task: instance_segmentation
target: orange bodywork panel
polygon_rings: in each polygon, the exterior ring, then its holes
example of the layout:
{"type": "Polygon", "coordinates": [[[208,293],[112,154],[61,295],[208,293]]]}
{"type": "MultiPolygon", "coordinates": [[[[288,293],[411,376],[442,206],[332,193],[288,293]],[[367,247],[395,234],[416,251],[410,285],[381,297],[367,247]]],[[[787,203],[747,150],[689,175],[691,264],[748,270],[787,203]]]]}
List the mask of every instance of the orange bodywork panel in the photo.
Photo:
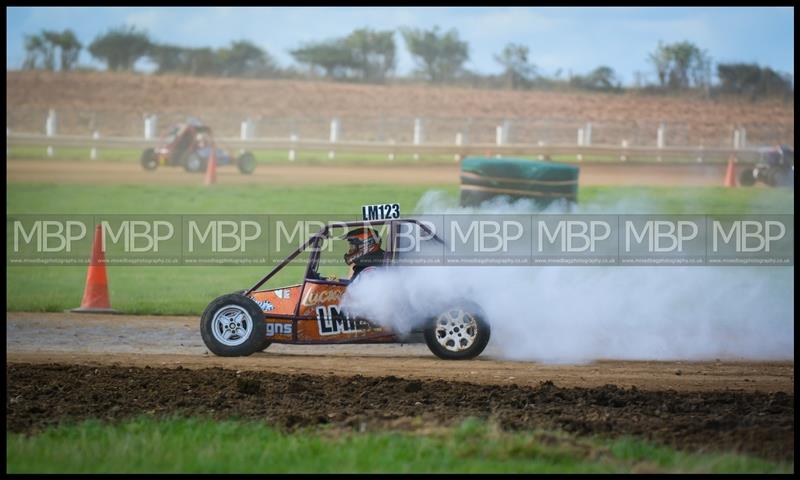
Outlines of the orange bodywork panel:
{"type": "Polygon", "coordinates": [[[308,280],[303,285],[253,292],[249,294],[264,311],[267,324],[267,334],[274,342],[285,343],[354,343],[363,342],[376,343],[397,341],[394,333],[388,328],[372,324],[364,319],[348,317],[341,312],[340,304],[347,287],[346,283],[308,280]]]}

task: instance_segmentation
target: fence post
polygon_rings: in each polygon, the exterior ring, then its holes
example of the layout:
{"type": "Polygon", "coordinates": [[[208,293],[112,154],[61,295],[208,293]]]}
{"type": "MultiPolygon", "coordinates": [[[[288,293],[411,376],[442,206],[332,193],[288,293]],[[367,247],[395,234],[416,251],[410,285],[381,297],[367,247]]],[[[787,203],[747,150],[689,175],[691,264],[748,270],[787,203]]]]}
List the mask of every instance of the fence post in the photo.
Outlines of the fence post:
{"type": "MultiPolygon", "coordinates": [[[[97,160],[98,156],[98,152],[96,147],[97,146],[93,145],[90,152],[90,159],[93,160],[97,160]]],[[[97,141],[100,137],[100,136],[99,132],[95,130],[93,133],[92,138],[97,141]]]]}
{"type": "MultiPolygon", "coordinates": [[[[57,115],[55,109],[50,109],[46,121],[46,135],[49,137],[55,136],[57,133],[57,115]]],[[[52,146],[47,146],[47,157],[54,157],[54,151],[52,146]]]]}
{"type": "MultiPolygon", "coordinates": [[[[664,144],[665,144],[664,140],[665,128],[663,124],[663,123],[659,125],[657,132],[657,148],[662,149],[664,148],[664,144]]],[[[662,158],[659,154],[657,157],[657,161],[662,161],[662,158]]]]}
{"type": "Polygon", "coordinates": [[[738,128],[734,130],[733,135],[733,148],[735,149],[739,149],[740,147],[740,132],[738,128]]]}
{"type": "Polygon", "coordinates": [[[746,138],[746,130],[743,126],[741,129],[740,138],[740,148],[746,148],[747,143],[746,138]]]}
{"type": "MultiPolygon", "coordinates": [[[[413,136],[413,145],[421,145],[423,141],[423,126],[421,118],[415,118],[413,136]]],[[[419,154],[414,152],[413,156],[414,160],[419,160],[419,154]]]]}
{"type": "MultiPolygon", "coordinates": [[[[338,140],[339,134],[340,123],[338,118],[334,118],[331,120],[330,131],[330,140],[331,144],[335,144],[338,140]]],[[[328,154],[328,159],[335,159],[335,154],[334,147],[332,146],[328,154]]]]}
{"type": "MultiPolygon", "coordinates": [[[[584,145],[585,133],[583,128],[579,128],[577,134],[577,144],[580,148],[584,145]]],[[[579,153],[576,157],[577,157],[577,161],[582,161],[583,159],[583,155],[579,153]]]]}
{"type": "Polygon", "coordinates": [[[156,138],[157,127],[157,123],[158,117],[154,114],[152,115],[145,115],[144,124],[144,136],[146,140],[150,140],[156,138]]]}
{"type": "MultiPolygon", "coordinates": [[[[460,148],[463,145],[463,135],[461,132],[457,132],[455,138],[455,145],[460,148]]],[[[456,154],[454,156],[455,163],[460,161],[462,156],[459,148],[456,149],[460,151],[456,154]]]]}
{"type": "MultiPolygon", "coordinates": [[[[624,139],[621,141],[621,145],[623,149],[627,149],[629,145],[629,144],[628,140],[624,139]]],[[[624,162],[627,161],[627,154],[625,151],[620,157],[620,161],[624,162]]]]}
{"type": "Polygon", "coordinates": [[[592,126],[591,122],[587,122],[586,126],[585,127],[585,133],[584,144],[588,146],[592,145],[592,126]]]}
{"type": "Polygon", "coordinates": [[[253,138],[254,125],[251,119],[248,118],[241,123],[240,136],[241,140],[248,140],[253,138]]]}
{"type": "Polygon", "coordinates": [[[290,162],[294,162],[296,158],[296,154],[295,145],[298,140],[298,136],[295,134],[291,134],[290,136],[290,140],[292,143],[292,145],[288,153],[288,159],[290,162]]]}
{"type": "MultiPolygon", "coordinates": [[[[254,138],[254,122],[249,118],[245,119],[247,120],[242,121],[240,129],[240,139],[245,141],[254,138]]],[[[243,153],[244,149],[242,148],[238,153],[243,153]]]]}

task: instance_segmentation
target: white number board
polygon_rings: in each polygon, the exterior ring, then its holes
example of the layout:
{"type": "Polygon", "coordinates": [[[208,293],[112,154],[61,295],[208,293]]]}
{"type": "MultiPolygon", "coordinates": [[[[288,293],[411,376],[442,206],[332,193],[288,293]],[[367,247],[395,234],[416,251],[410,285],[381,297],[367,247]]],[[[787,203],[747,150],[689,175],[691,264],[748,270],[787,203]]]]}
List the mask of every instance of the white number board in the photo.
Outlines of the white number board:
{"type": "Polygon", "coordinates": [[[362,206],[362,216],[364,221],[373,220],[396,219],[400,217],[400,208],[398,203],[390,203],[388,204],[384,204],[368,205],[362,206]]]}

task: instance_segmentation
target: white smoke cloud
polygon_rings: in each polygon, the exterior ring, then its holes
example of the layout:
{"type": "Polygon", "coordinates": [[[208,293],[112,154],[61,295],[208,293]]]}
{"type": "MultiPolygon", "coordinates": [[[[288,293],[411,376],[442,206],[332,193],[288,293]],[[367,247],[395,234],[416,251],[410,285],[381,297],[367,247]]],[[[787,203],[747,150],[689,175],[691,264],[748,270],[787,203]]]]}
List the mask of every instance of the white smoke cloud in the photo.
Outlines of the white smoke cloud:
{"type": "MultiPolygon", "coordinates": [[[[601,359],[654,360],[754,359],[793,359],[793,267],[677,267],[673,266],[559,267],[555,266],[533,267],[398,267],[371,272],[349,287],[342,304],[346,310],[404,333],[419,325],[419,321],[440,313],[448,301],[460,298],[472,300],[483,308],[492,329],[491,349],[503,358],[554,363],[586,362],[601,359]]],[[[426,213],[530,213],[535,211],[533,204],[525,201],[510,203],[497,199],[476,209],[461,209],[439,192],[428,192],[420,201],[417,210],[426,213]]],[[[553,213],[576,209],[562,204],[549,207],[548,212],[553,213]]],[[[616,205],[614,212],[631,212],[631,205],[616,205]]],[[[640,202],[636,203],[636,214],[648,209],[640,202]]],[[[582,213],[596,213],[592,206],[582,206],[582,213]]]]}

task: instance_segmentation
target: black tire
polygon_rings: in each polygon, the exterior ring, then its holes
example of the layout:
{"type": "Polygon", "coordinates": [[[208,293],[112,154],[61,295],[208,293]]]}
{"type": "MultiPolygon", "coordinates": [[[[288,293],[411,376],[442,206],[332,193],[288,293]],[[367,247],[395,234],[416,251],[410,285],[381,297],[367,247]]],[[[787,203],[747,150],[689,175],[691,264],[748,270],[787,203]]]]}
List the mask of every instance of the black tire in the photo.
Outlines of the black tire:
{"type": "Polygon", "coordinates": [[[441,309],[441,313],[435,317],[428,320],[424,333],[425,341],[428,347],[437,357],[448,360],[463,360],[475,358],[482,353],[489,341],[491,333],[491,329],[485,318],[485,314],[479,306],[470,301],[458,301],[451,304],[447,307],[441,309]]]}
{"type": "Polygon", "coordinates": [[[741,171],[739,177],[739,181],[740,185],[745,186],[751,186],[755,184],[756,180],[752,169],[748,168],[741,171]]]}
{"type": "Polygon", "coordinates": [[[252,153],[249,152],[245,152],[237,158],[237,164],[239,171],[243,174],[252,174],[256,167],[256,162],[254,157],[252,153]]]}
{"type": "Polygon", "coordinates": [[[140,158],[140,162],[142,166],[145,170],[155,170],[158,166],[158,159],[153,148],[148,148],[143,151],[140,158]]]}
{"type": "Polygon", "coordinates": [[[777,169],[773,176],[774,184],[777,188],[778,187],[794,188],[794,171],[789,169],[777,169]]]}
{"type": "Polygon", "coordinates": [[[183,164],[185,170],[189,172],[194,173],[205,172],[207,165],[208,159],[202,157],[195,152],[190,152],[186,157],[183,164]]]}
{"type": "MultiPolygon", "coordinates": [[[[258,351],[260,351],[259,352],[264,350],[270,346],[272,342],[268,340],[266,336],[265,335],[263,342],[258,351]]],[[[236,294],[241,295],[245,295],[245,292],[247,292],[247,290],[240,290],[233,293],[236,294]]]]}
{"type": "Polygon", "coordinates": [[[233,293],[220,296],[211,302],[206,308],[201,317],[200,324],[201,336],[207,348],[216,355],[228,357],[241,356],[248,356],[265,348],[270,344],[266,340],[266,326],[263,313],[259,306],[250,298],[238,293],[233,293]]]}

